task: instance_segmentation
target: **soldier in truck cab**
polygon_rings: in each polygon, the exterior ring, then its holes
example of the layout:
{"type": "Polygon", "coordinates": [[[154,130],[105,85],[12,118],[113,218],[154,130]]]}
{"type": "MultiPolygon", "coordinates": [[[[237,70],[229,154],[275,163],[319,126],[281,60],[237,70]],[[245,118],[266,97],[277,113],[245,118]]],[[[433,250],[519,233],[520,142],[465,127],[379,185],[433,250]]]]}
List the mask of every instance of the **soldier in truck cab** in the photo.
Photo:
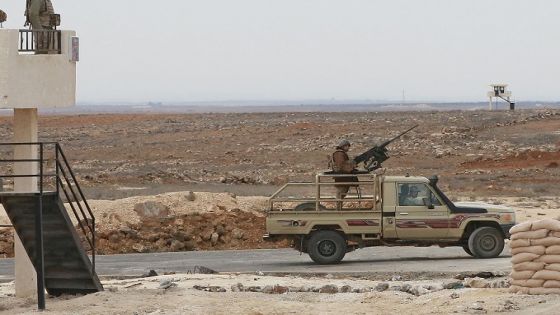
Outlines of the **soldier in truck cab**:
{"type": "Polygon", "coordinates": [[[409,185],[410,184],[404,184],[401,188],[401,192],[400,205],[403,206],[422,206],[424,205],[423,200],[422,198],[418,196],[419,190],[420,191],[418,187],[417,186],[413,184],[409,185]]]}

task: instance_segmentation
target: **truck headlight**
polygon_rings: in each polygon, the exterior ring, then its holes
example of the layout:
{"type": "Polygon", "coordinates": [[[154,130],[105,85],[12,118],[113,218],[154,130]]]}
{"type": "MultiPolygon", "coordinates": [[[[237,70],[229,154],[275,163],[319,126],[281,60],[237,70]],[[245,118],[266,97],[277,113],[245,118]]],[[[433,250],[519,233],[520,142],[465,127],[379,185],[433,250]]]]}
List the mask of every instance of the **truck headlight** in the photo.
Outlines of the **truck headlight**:
{"type": "Polygon", "coordinates": [[[515,213],[507,212],[509,213],[500,213],[500,218],[502,221],[515,223],[515,213]]]}

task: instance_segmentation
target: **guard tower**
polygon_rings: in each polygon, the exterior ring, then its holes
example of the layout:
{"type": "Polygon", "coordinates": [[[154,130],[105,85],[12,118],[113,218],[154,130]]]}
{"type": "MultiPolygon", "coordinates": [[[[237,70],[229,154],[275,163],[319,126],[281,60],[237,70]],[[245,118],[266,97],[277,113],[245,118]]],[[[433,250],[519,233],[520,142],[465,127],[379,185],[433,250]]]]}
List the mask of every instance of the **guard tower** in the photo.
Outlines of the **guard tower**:
{"type": "Polygon", "coordinates": [[[515,104],[514,102],[510,100],[512,94],[511,91],[507,91],[507,84],[492,84],[489,86],[493,89],[486,94],[489,98],[489,110],[497,109],[497,99],[501,99],[507,102],[509,105],[510,110],[514,110],[515,108],[515,104]],[[496,99],[496,103],[492,102],[496,99]]]}
{"type": "Polygon", "coordinates": [[[13,125],[14,137],[12,143],[0,143],[0,153],[12,152],[12,158],[0,157],[0,167],[9,164],[4,170],[11,170],[11,173],[0,173],[0,200],[9,217],[15,231],[15,274],[16,296],[25,297],[37,294],[39,309],[45,309],[45,290],[52,294],[97,292],[103,289],[95,271],[95,219],[59,143],[38,142],[38,109],[75,106],[76,93],[76,63],[79,58],[79,42],[74,31],[48,30],[26,30],[0,29],[0,109],[14,109],[13,125]],[[76,223],[82,228],[80,232],[73,227],[76,223]],[[88,249],[93,254],[92,261],[88,256],[88,249]],[[71,208],[73,215],[66,208],[71,208]]]}

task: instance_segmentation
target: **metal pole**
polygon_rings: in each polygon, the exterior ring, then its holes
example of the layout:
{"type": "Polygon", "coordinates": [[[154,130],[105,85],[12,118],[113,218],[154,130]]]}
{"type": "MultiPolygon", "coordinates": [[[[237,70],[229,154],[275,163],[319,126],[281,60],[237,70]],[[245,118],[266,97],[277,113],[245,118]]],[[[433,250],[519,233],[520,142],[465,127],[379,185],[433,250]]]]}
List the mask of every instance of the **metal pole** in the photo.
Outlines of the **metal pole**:
{"type": "Polygon", "coordinates": [[[43,240],[43,225],[42,221],[43,203],[43,146],[42,142],[39,146],[40,162],[39,169],[39,206],[36,215],[35,230],[36,228],[36,261],[37,265],[36,269],[37,275],[37,285],[38,307],[39,310],[45,310],[45,293],[44,270],[44,263],[43,240]]]}
{"type": "Polygon", "coordinates": [[[57,142],[55,145],[55,173],[56,191],[57,195],[60,195],[59,184],[61,184],[59,181],[59,163],[58,165],[59,157],[59,145],[57,142]]]}

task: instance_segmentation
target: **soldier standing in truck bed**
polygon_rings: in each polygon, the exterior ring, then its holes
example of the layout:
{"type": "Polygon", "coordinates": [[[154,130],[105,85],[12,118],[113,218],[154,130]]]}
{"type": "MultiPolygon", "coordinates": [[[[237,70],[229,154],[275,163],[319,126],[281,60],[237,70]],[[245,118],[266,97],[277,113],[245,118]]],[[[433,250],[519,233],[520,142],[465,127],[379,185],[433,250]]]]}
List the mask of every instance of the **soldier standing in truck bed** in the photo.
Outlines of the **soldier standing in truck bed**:
{"type": "MultiPolygon", "coordinates": [[[[347,153],[349,151],[351,144],[348,140],[342,140],[336,147],[336,151],[332,155],[331,164],[332,170],[334,174],[353,174],[355,170],[356,165],[353,160],[350,159],[347,153]]],[[[336,199],[344,199],[351,185],[336,185],[337,194],[336,199]]],[[[336,182],[358,182],[357,177],[353,176],[345,176],[343,177],[335,177],[334,180],[336,182]]],[[[337,204],[337,208],[339,211],[342,207],[342,202],[338,200],[337,204]]]]}

